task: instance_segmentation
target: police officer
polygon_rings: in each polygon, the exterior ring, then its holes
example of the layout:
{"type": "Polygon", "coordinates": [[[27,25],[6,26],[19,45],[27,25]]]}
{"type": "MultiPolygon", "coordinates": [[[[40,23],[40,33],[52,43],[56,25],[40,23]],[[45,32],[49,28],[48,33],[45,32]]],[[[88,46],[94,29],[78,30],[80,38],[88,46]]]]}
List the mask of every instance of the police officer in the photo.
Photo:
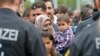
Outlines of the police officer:
{"type": "MultiPolygon", "coordinates": [[[[98,20],[99,14],[100,12],[98,12],[99,8],[98,10],[100,3],[99,5],[98,1],[94,0],[94,7],[93,12],[91,17],[88,17],[88,19],[81,22],[78,27],[76,33],[76,35],[80,34],[80,33],[84,28],[89,26],[93,24],[94,22],[98,20]]],[[[85,11],[85,13],[86,13],[86,12],[85,11]]]]}
{"type": "MultiPolygon", "coordinates": [[[[100,56],[100,18],[98,19],[98,21],[96,21],[94,24],[91,25],[91,26],[87,27],[84,30],[82,30],[82,32],[80,32],[80,34],[76,36],[76,37],[72,43],[69,50],[70,50],[70,56],[100,56]]],[[[100,0],[95,0],[97,6],[97,8],[99,12],[99,9],[100,9],[100,0]]],[[[100,17],[100,16],[99,17],[100,17]]]]}
{"type": "Polygon", "coordinates": [[[16,14],[17,10],[22,2],[22,0],[0,0],[0,56],[46,56],[45,53],[45,49],[42,41],[40,37],[40,35],[37,30],[33,25],[34,24],[28,23],[24,21],[16,14]]]}

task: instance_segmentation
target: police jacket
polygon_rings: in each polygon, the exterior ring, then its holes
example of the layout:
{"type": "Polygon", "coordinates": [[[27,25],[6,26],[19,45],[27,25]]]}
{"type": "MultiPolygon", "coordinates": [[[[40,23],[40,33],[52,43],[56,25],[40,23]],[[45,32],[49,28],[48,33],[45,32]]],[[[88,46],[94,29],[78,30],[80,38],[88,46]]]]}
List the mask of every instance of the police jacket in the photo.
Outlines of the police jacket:
{"type": "Polygon", "coordinates": [[[96,20],[97,22],[99,15],[100,17],[100,12],[98,11],[93,11],[93,16],[89,17],[88,18],[88,19],[81,22],[78,27],[76,33],[76,35],[80,33],[84,28],[89,26],[95,22],[96,20]]]}
{"type": "Polygon", "coordinates": [[[92,25],[88,27],[83,30],[82,31],[79,35],[78,34],[72,43],[70,47],[70,56],[100,56],[100,20],[99,20],[93,24],[92,25]]]}
{"type": "Polygon", "coordinates": [[[76,35],[80,33],[84,28],[89,26],[95,22],[92,18],[92,16],[87,19],[83,21],[79,24],[75,34],[76,34],[76,35]]]}
{"type": "Polygon", "coordinates": [[[40,35],[37,30],[33,25],[34,24],[28,23],[26,22],[22,20],[23,19],[18,16],[17,15],[17,14],[10,9],[4,8],[0,8],[0,56],[45,56],[45,50],[42,40],[41,41],[40,35]]]}

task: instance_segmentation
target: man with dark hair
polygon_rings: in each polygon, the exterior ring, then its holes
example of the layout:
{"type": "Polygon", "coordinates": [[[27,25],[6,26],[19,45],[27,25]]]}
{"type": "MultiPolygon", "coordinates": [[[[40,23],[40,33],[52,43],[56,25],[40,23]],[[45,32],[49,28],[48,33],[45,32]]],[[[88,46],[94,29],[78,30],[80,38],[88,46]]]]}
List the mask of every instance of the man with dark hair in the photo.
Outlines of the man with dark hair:
{"type": "Polygon", "coordinates": [[[53,3],[49,0],[48,0],[44,1],[44,2],[46,6],[46,11],[47,15],[53,19],[54,17],[54,8],[53,3]]]}
{"type": "Polygon", "coordinates": [[[31,6],[31,10],[32,9],[34,13],[33,16],[35,16],[35,19],[37,15],[38,16],[42,14],[45,14],[46,10],[46,5],[42,2],[37,2],[33,3],[33,5],[31,6]]]}
{"type": "Polygon", "coordinates": [[[82,22],[84,20],[86,20],[92,17],[93,10],[92,5],[88,4],[86,5],[84,5],[81,10],[81,16],[82,20],[81,18],[82,22]]]}
{"type": "Polygon", "coordinates": [[[49,0],[45,0],[44,2],[46,6],[46,14],[51,18],[54,29],[57,33],[58,30],[57,23],[57,16],[54,15],[54,8],[53,3],[49,0]]]}
{"type": "MultiPolygon", "coordinates": [[[[91,16],[92,17],[84,17],[89,19],[82,21],[79,25],[77,29],[76,34],[77,35],[86,27],[90,26],[91,25],[97,20],[98,20],[99,14],[98,10],[100,9],[98,9],[100,4],[96,1],[98,0],[94,0],[94,7],[95,7],[93,12],[91,16]]],[[[89,13],[85,12],[84,11],[85,15],[89,13]]],[[[88,6],[87,8],[89,8],[88,6]]],[[[83,7],[83,9],[84,9],[84,8],[83,7]]],[[[92,10],[92,9],[91,8],[91,10],[92,10]]],[[[87,11],[87,10],[86,9],[86,11],[87,11]]]]}
{"type": "Polygon", "coordinates": [[[24,21],[16,14],[17,10],[22,2],[22,0],[0,0],[0,56],[39,56],[43,55],[41,56],[46,56],[45,53],[45,49],[40,35],[37,30],[33,25],[34,24],[28,23],[24,21]]]}
{"type": "Polygon", "coordinates": [[[45,6],[44,2],[36,2],[34,3],[33,3],[31,7],[32,11],[32,14],[34,18],[33,22],[34,22],[35,25],[35,20],[37,16],[41,15],[46,14],[46,4],[45,6]]]}
{"type": "Polygon", "coordinates": [[[95,21],[93,19],[93,9],[91,9],[87,7],[83,7],[81,13],[81,19],[82,21],[78,26],[76,30],[76,33],[74,34],[78,35],[84,28],[89,26],[93,24],[95,21]]]}
{"type": "MultiPolygon", "coordinates": [[[[88,27],[84,28],[82,31],[81,33],[80,31],[80,34],[76,36],[76,37],[73,42],[72,41],[69,51],[70,49],[70,56],[100,56],[100,14],[97,22],[96,20],[95,23],[94,23],[88,27]]],[[[94,3],[97,5],[97,10],[100,11],[99,8],[100,10],[100,0],[94,0],[99,2],[94,3]]]]}

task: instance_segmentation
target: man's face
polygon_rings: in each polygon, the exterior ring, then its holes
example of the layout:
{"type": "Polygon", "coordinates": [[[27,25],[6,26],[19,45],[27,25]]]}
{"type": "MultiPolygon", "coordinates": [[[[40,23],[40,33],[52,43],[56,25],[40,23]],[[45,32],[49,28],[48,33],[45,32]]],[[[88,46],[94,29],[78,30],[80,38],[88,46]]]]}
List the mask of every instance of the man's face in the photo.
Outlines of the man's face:
{"type": "Polygon", "coordinates": [[[34,14],[34,10],[31,10],[30,13],[29,18],[30,22],[35,23],[35,17],[32,15],[34,14]]]}
{"type": "Polygon", "coordinates": [[[48,1],[49,2],[45,2],[46,7],[46,11],[47,15],[51,17],[54,13],[54,9],[52,3],[48,1]]]}
{"type": "Polygon", "coordinates": [[[96,4],[96,8],[99,9],[100,9],[100,0],[95,0],[96,4]]]}
{"type": "Polygon", "coordinates": [[[33,15],[36,19],[37,16],[45,14],[45,13],[41,8],[37,8],[33,10],[33,15]]]}
{"type": "Polygon", "coordinates": [[[33,15],[34,10],[33,12],[33,10],[29,10],[28,13],[29,13],[28,16],[24,16],[23,18],[27,21],[28,21],[34,24],[35,22],[35,17],[33,15]]]}

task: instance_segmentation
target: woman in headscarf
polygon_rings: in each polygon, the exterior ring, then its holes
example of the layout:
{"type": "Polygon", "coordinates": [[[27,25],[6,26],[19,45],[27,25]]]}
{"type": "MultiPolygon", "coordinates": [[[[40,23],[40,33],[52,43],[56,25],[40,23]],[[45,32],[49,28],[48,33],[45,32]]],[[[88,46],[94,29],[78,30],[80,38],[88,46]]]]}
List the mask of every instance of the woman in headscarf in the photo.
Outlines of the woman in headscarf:
{"type": "Polygon", "coordinates": [[[54,32],[54,28],[53,28],[51,19],[46,15],[39,15],[41,16],[37,16],[35,21],[35,25],[40,32],[43,31],[48,31],[52,34],[54,34],[55,30],[54,32]]]}
{"type": "Polygon", "coordinates": [[[54,39],[52,43],[54,44],[49,43],[51,42],[50,41],[51,38],[50,39],[47,37],[52,37],[50,36],[47,36],[49,32],[51,34],[53,39],[54,32],[55,34],[54,28],[53,28],[51,19],[46,15],[39,15],[41,16],[37,16],[35,21],[35,25],[36,27],[40,32],[43,38],[43,41],[45,45],[47,51],[47,55],[50,56],[48,55],[55,56],[62,56],[57,50],[56,52],[54,45],[55,45],[55,41],[54,39]],[[48,54],[48,50],[51,52],[49,53],[48,54]],[[51,49],[47,49],[49,48],[51,49]],[[51,46],[53,47],[50,47],[51,46]]]}

